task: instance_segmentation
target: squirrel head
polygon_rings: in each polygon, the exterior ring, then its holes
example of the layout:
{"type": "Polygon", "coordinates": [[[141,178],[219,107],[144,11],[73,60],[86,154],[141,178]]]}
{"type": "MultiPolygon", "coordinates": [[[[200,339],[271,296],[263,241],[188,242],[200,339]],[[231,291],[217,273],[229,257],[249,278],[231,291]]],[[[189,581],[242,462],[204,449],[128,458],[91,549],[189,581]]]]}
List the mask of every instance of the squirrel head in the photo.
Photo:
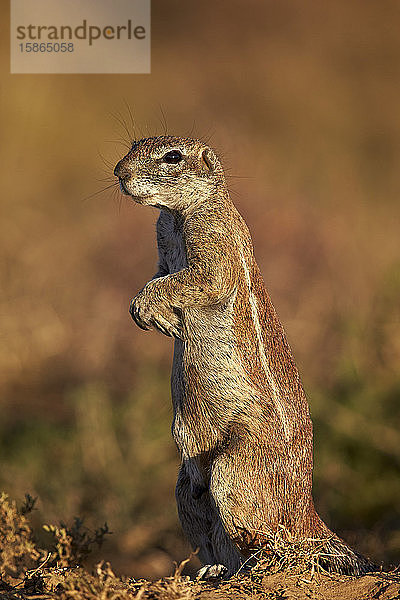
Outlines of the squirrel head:
{"type": "Polygon", "coordinates": [[[224,184],[224,173],[220,162],[214,151],[201,140],[168,136],[145,138],[134,142],[130,151],[119,161],[114,170],[114,174],[119,180],[121,191],[125,194],[132,196],[135,201],[139,203],[169,210],[182,212],[210,197],[217,187],[224,184]]]}

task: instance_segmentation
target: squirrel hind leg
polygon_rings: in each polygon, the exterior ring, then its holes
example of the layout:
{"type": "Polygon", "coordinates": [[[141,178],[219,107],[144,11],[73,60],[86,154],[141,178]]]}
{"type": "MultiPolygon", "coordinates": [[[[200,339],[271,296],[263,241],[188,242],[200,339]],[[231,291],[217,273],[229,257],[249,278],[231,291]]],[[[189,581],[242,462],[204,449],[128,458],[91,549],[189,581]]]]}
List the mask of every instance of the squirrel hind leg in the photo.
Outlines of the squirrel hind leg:
{"type": "Polygon", "coordinates": [[[215,503],[207,490],[192,485],[191,481],[186,469],[182,467],[178,477],[176,488],[176,495],[178,514],[184,531],[194,550],[198,549],[198,556],[200,560],[207,568],[200,574],[201,578],[228,577],[234,574],[240,567],[242,563],[242,558],[226,531],[216,508],[215,503]]]}
{"type": "Polygon", "coordinates": [[[185,534],[193,549],[197,550],[200,561],[207,564],[213,564],[217,562],[216,558],[214,554],[209,533],[211,526],[210,518],[212,514],[212,508],[209,504],[208,494],[203,493],[193,494],[193,487],[188,476],[183,466],[178,476],[175,493],[179,518],[185,534]]]}

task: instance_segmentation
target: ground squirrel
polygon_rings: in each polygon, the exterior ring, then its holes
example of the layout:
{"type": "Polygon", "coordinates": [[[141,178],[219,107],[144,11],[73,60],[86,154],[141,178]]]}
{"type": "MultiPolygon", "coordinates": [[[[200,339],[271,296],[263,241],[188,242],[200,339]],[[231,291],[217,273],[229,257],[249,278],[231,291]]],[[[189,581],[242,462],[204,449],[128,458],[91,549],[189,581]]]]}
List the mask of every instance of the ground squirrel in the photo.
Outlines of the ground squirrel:
{"type": "Polygon", "coordinates": [[[284,331],[269,297],[253,254],[252,242],[247,226],[230,199],[222,166],[215,152],[201,140],[164,136],[135,141],[131,149],[115,168],[121,189],[138,203],[160,208],[157,230],[159,270],[131,302],[130,311],[135,323],[144,330],[153,327],[175,339],[171,384],[174,413],[172,432],[182,458],[176,489],[179,517],[192,546],[198,548],[204,575],[234,574],[255,549],[265,547],[278,527],[284,528],[294,538],[326,539],[324,565],[343,573],[358,574],[371,570],[372,565],[329,530],[316,512],[312,498],[312,428],[307,401],[284,331]]]}

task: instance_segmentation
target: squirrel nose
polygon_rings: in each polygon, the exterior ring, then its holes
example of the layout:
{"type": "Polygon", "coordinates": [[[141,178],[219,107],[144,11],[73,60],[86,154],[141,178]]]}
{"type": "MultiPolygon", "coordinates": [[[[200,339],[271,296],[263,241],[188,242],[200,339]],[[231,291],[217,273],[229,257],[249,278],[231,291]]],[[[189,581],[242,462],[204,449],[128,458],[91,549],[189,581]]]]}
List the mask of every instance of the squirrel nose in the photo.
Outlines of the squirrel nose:
{"type": "Polygon", "coordinates": [[[115,167],[114,171],[114,175],[120,179],[124,179],[130,176],[132,173],[130,169],[127,166],[125,159],[123,159],[119,161],[115,167]]]}

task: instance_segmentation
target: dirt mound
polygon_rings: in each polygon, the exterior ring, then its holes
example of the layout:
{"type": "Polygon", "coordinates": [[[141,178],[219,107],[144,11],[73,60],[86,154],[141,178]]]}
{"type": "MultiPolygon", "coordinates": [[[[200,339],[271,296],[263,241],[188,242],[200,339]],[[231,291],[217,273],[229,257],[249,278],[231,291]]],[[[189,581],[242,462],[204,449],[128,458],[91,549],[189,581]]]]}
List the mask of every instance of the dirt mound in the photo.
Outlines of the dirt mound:
{"type": "Polygon", "coordinates": [[[203,582],[181,575],[189,559],[183,562],[176,568],[173,575],[154,582],[116,576],[108,563],[99,563],[91,573],[77,565],[84,561],[92,545],[100,545],[108,531],[107,525],[92,533],[87,532],[80,520],[76,519],[72,527],[45,525],[44,530],[51,536],[48,549],[39,548],[27,517],[35,502],[29,495],[21,509],[3,493],[0,497],[0,600],[110,600],[193,600],[242,599],[262,600],[270,599],[317,600],[359,600],[366,599],[391,600],[400,599],[400,575],[397,570],[388,573],[380,572],[356,578],[323,573],[315,560],[316,554],[310,555],[294,545],[283,544],[281,536],[274,539],[274,552],[269,551],[264,561],[259,560],[254,567],[226,581],[203,582]]]}
{"type": "Polygon", "coordinates": [[[305,574],[296,576],[283,572],[265,576],[261,578],[250,575],[238,576],[228,581],[211,583],[194,581],[182,576],[178,567],[174,575],[155,582],[130,580],[117,577],[112,571],[109,565],[98,565],[95,571],[91,574],[80,568],[62,569],[52,568],[30,575],[15,585],[9,585],[3,579],[0,583],[0,599],[5,600],[98,600],[126,600],[135,598],[139,600],[208,600],[238,599],[265,600],[269,599],[308,600],[361,600],[365,599],[394,600],[400,599],[400,577],[394,573],[382,573],[354,578],[341,576],[337,578],[319,574],[308,580],[305,574]]]}

